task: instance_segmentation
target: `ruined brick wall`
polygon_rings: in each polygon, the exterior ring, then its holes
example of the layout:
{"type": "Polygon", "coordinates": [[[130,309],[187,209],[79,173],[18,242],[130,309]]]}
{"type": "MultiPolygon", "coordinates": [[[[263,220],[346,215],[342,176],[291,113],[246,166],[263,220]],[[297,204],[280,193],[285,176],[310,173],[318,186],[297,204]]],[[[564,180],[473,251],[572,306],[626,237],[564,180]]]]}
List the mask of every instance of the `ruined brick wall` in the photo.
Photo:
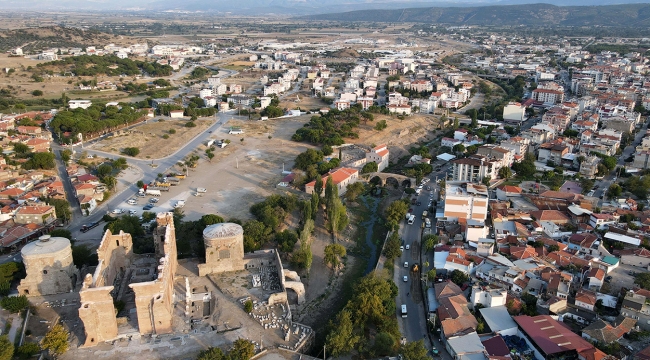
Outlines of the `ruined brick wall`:
{"type": "Polygon", "coordinates": [[[99,262],[93,280],[93,287],[99,287],[107,285],[112,285],[119,273],[125,271],[131,264],[131,260],[133,256],[133,243],[131,235],[122,231],[118,235],[113,235],[108,229],[104,235],[100,244],[97,250],[98,258],[99,262]]]}
{"type": "Polygon", "coordinates": [[[156,243],[156,254],[162,255],[159,262],[157,279],[153,281],[133,284],[128,285],[134,290],[139,332],[143,334],[162,334],[172,332],[173,298],[174,275],[178,266],[176,248],[175,232],[172,213],[160,213],[156,218],[158,226],[154,232],[154,239],[156,243]]]}
{"type": "Polygon", "coordinates": [[[118,328],[115,309],[111,292],[114,288],[113,284],[120,273],[124,276],[133,259],[133,244],[131,235],[122,231],[115,236],[107,229],[97,250],[99,263],[93,275],[87,274],[80,292],[80,301],[79,316],[83,324],[86,337],[83,346],[94,346],[102,342],[115,339],[118,334],[118,328]]]}
{"type": "Polygon", "coordinates": [[[80,292],[81,307],[79,309],[79,316],[83,323],[86,337],[83,346],[94,346],[102,342],[111,340],[116,338],[118,334],[118,328],[114,305],[113,304],[113,298],[110,293],[113,289],[113,286],[108,286],[97,288],[90,288],[92,280],[89,273],[84,282],[84,286],[80,292]]]}

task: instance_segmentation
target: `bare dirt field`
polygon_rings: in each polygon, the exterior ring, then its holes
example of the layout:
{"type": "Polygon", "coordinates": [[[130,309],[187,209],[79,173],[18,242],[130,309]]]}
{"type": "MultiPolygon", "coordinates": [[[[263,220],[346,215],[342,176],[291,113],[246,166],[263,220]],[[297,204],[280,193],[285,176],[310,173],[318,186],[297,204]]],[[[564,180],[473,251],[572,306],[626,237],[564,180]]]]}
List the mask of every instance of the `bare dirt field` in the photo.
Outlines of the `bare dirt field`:
{"type": "Polygon", "coordinates": [[[390,160],[393,161],[407,154],[410,147],[419,142],[434,140],[434,132],[438,117],[433,115],[417,115],[409,116],[402,120],[394,116],[380,115],[375,115],[374,121],[366,124],[361,123],[359,130],[359,139],[345,139],[349,143],[371,145],[387,144],[390,151],[390,160]],[[374,126],[381,120],[385,120],[388,127],[381,131],[374,130],[374,126]]]}
{"type": "MultiPolygon", "coordinates": [[[[289,139],[311,116],[302,116],[267,121],[230,120],[221,132],[212,134],[214,139],[226,139],[232,141],[227,147],[214,149],[215,156],[210,162],[205,155],[205,146],[200,147],[193,152],[201,157],[197,167],[189,170],[189,176],[177,186],[172,187],[169,193],[163,194],[158,205],[150,211],[170,211],[177,200],[187,200],[184,209],[187,220],[195,220],[206,214],[218,214],[226,219],[236,218],[244,220],[251,217],[249,207],[271,194],[288,192],[300,194],[300,192],[277,186],[284,176],[281,172],[283,168],[290,170],[297,155],[312,146],[304,143],[296,143],[289,139]],[[246,133],[239,135],[228,135],[229,126],[240,126],[246,133]],[[208,192],[199,197],[194,196],[198,187],[206,188],[208,192]]],[[[134,205],[133,209],[138,210],[142,208],[134,205]]]]}
{"type": "Polygon", "coordinates": [[[192,128],[184,127],[188,120],[179,120],[149,121],[148,123],[132,128],[122,135],[117,135],[101,141],[94,145],[93,149],[115,153],[120,153],[121,150],[127,147],[136,147],[140,149],[139,158],[150,158],[155,159],[164,157],[170,155],[185,144],[191,139],[203,131],[214,123],[214,118],[209,119],[201,119],[194,121],[197,126],[192,128]],[[168,133],[171,129],[175,130],[174,134],[168,133]],[[168,139],[163,138],[164,135],[169,135],[168,139]]]}
{"type": "Polygon", "coordinates": [[[318,109],[329,106],[319,98],[311,96],[311,91],[307,90],[302,90],[295,94],[291,95],[284,98],[279,104],[280,108],[294,109],[299,108],[303,110],[307,110],[318,109]],[[300,101],[297,101],[299,97],[300,101]]]}

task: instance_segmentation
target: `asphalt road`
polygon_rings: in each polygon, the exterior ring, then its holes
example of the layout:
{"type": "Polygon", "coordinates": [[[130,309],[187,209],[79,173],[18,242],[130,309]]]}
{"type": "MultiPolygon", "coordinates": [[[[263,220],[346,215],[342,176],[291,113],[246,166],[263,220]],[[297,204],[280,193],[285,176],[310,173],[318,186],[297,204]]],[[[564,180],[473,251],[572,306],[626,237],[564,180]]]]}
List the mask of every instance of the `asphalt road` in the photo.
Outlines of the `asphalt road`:
{"type": "MultiPolygon", "coordinates": [[[[173,154],[159,159],[139,159],[92,149],[93,144],[98,140],[84,144],[83,148],[76,147],[79,152],[85,151],[90,155],[97,155],[111,159],[125,157],[129,166],[136,168],[136,172],[140,174],[139,178],[134,179],[130,185],[120,192],[115,194],[105,203],[100,205],[91,215],[86,217],[82,216],[77,202],[74,198],[71,185],[64,166],[61,162],[57,162],[57,169],[62,180],[73,210],[73,218],[67,227],[72,233],[73,237],[82,240],[90,238],[96,240],[101,239],[102,229],[101,225],[85,234],[80,232],[80,227],[85,224],[100,220],[108,210],[118,208],[134,195],[138,190],[136,183],[139,179],[147,183],[155,179],[158,173],[164,173],[173,166],[184,158],[200,145],[205,142],[215,134],[219,134],[228,130],[225,126],[228,120],[234,117],[234,111],[222,113],[217,113],[215,117],[217,121],[173,154]]],[[[219,77],[228,77],[238,73],[232,70],[220,69],[219,77]]],[[[58,144],[52,143],[53,150],[58,153],[62,148],[58,144]]],[[[192,69],[184,69],[186,74],[192,69]]],[[[156,211],[155,207],[150,211],[156,211]]]]}
{"type": "MultiPolygon", "coordinates": [[[[423,222],[422,215],[425,210],[429,212],[428,216],[432,223],[432,229],[436,228],[435,215],[431,215],[431,210],[428,205],[431,200],[436,201],[439,194],[439,189],[435,179],[444,179],[450,164],[443,164],[440,171],[432,173],[427,177],[431,180],[426,183],[419,196],[413,195],[408,199],[416,197],[416,204],[410,207],[415,218],[414,223],[409,225],[405,219],[399,233],[405,248],[401,256],[395,263],[394,280],[399,289],[396,301],[398,311],[397,315],[402,335],[409,341],[424,339],[427,348],[431,350],[431,342],[428,338],[426,324],[427,319],[425,297],[421,290],[421,279],[418,274],[411,271],[411,267],[415,263],[421,264],[421,240],[423,232],[422,224],[423,222]],[[401,318],[401,304],[407,305],[407,318],[401,318]],[[407,275],[407,282],[404,281],[403,277],[407,275]],[[431,190],[427,191],[425,186],[429,186],[431,190]],[[408,268],[403,265],[408,261],[408,268]],[[409,249],[405,250],[408,244],[409,249]],[[418,200],[421,205],[417,205],[418,200]]],[[[442,346],[434,336],[433,343],[440,352],[440,356],[446,359],[451,359],[442,346]]],[[[424,229],[425,234],[430,229],[424,229]]]]}
{"type": "MultiPolygon", "coordinates": [[[[636,146],[640,143],[646,132],[647,126],[644,122],[641,128],[636,134],[633,142],[623,150],[623,153],[618,157],[617,166],[625,166],[625,160],[634,153],[636,146]]],[[[595,191],[593,196],[601,199],[600,205],[602,205],[605,191],[606,192],[610,185],[614,183],[617,176],[617,168],[610,173],[601,180],[594,182],[599,188],[595,191]]]]}

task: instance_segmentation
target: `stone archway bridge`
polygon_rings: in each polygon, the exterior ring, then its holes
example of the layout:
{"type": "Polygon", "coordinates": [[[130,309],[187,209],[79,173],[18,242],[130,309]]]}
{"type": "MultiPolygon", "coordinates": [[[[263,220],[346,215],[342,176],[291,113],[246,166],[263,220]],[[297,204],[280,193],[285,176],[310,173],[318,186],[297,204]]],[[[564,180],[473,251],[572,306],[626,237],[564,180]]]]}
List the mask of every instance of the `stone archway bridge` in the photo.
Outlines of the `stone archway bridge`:
{"type": "Polygon", "coordinates": [[[398,182],[399,186],[403,186],[404,181],[410,181],[410,185],[409,187],[413,188],[417,187],[417,183],[415,178],[411,178],[404,175],[390,173],[376,172],[364,174],[364,176],[368,175],[368,180],[372,179],[375,177],[379,177],[381,180],[381,185],[386,187],[386,183],[389,178],[393,178],[398,182]]]}

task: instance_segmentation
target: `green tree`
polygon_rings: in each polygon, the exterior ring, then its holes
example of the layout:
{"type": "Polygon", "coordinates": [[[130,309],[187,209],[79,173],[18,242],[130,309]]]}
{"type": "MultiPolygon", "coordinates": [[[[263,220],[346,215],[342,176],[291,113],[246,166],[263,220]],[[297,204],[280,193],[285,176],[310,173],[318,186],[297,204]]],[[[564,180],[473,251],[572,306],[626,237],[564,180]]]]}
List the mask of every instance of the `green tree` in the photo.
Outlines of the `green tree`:
{"type": "Polygon", "coordinates": [[[450,277],[452,281],[456,284],[460,286],[464,283],[469,281],[469,277],[463,272],[459,270],[453,270],[450,277]]]}
{"type": "Polygon", "coordinates": [[[55,165],[55,156],[53,153],[45,152],[38,153],[34,153],[30,155],[30,159],[27,162],[23,163],[23,168],[27,170],[40,169],[54,169],[55,165]]]}
{"type": "Polygon", "coordinates": [[[230,359],[220,348],[216,347],[210,347],[209,349],[205,350],[200,353],[199,354],[196,360],[230,360],[230,359]]]}
{"type": "Polygon", "coordinates": [[[255,354],[254,348],[254,344],[250,340],[244,339],[235,340],[231,349],[228,354],[231,360],[248,360],[254,356],[255,354]]]}
{"type": "Polygon", "coordinates": [[[650,273],[637,273],[637,275],[635,275],[634,284],[636,284],[640,287],[647,290],[650,290],[650,273]]]}
{"type": "Polygon", "coordinates": [[[330,321],[329,326],[330,330],[326,338],[326,347],[332,357],[337,358],[350,352],[357,344],[362,339],[359,335],[355,333],[354,326],[352,319],[352,312],[344,309],[337,314],[335,322],[330,321]]]}
{"type": "Polygon", "coordinates": [[[96,266],[98,263],[98,258],[97,254],[90,250],[87,246],[81,245],[72,246],[72,251],[73,261],[75,266],[80,269],[85,265],[90,266],[96,266]]]}
{"type": "Polygon", "coordinates": [[[622,194],[622,187],[619,185],[615,183],[611,185],[610,186],[607,191],[607,197],[610,199],[618,197],[622,194]]]}
{"type": "Polygon", "coordinates": [[[346,192],[344,196],[347,201],[355,201],[358,197],[358,196],[362,194],[365,189],[364,183],[360,182],[355,182],[355,183],[348,185],[346,192]]]}
{"type": "Polygon", "coordinates": [[[400,352],[405,360],[428,360],[427,354],[427,350],[422,339],[414,342],[408,342],[400,348],[400,352]]]}
{"type": "Polygon", "coordinates": [[[14,143],[13,146],[13,151],[17,154],[27,154],[31,152],[30,148],[25,144],[21,143],[14,143]]]}
{"type": "Polygon", "coordinates": [[[128,215],[124,215],[116,220],[109,223],[104,226],[104,231],[109,230],[114,234],[117,234],[121,231],[131,234],[132,237],[139,237],[144,235],[144,231],[141,225],[138,217],[128,215]]]}
{"type": "Polygon", "coordinates": [[[201,226],[204,228],[210,225],[211,225],[224,222],[224,219],[220,216],[213,214],[206,214],[201,217],[200,222],[201,226]]]}
{"type": "Polygon", "coordinates": [[[10,360],[13,358],[14,352],[14,344],[10,341],[6,335],[2,335],[1,337],[0,335],[0,360],[10,360]]]}
{"type": "Polygon", "coordinates": [[[9,297],[5,297],[0,300],[0,306],[6,310],[12,313],[16,313],[20,312],[25,309],[29,306],[29,301],[25,295],[19,295],[21,296],[9,297]]]}
{"type": "Polygon", "coordinates": [[[68,339],[69,334],[65,330],[62,325],[56,323],[51,329],[44,337],[41,342],[41,347],[45,350],[49,350],[50,354],[54,355],[55,357],[64,353],[67,351],[69,346],[68,339]]]}
{"type": "Polygon", "coordinates": [[[380,332],[375,336],[373,348],[376,355],[379,356],[387,356],[392,354],[394,350],[395,346],[395,339],[388,333],[384,332],[380,332]]]}
{"type": "Polygon", "coordinates": [[[505,167],[500,168],[498,172],[499,177],[503,179],[509,179],[512,175],[511,169],[509,167],[505,167]]]}
{"type": "Polygon", "coordinates": [[[341,263],[341,259],[346,256],[346,250],[344,246],[340,244],[334,243],[336,244],[330,244],[325,247],[324,252],[324,261],[326,265],[330,266],[336,270],[341,263]]]}
{"type": "Polygon", "coordinates": [[[389,229],[395,231],[399,228],[399,224],[402,219],[404,219],[406,214],[408,210],[408,200],[397,200],[392,203],[386,208],[385,213],[386,224],[389,229]]]}
{"type": "Polygon", "coordinates": [[[376,162],[372,161],[373,162],[369,162],[364,165],[361,170],[361,174],[376,172],[378,171],[378,165],[376,162]]]}
{"type": "Polygon", "coordinates": [[[462,144],[458,144],[453,146],[452,150],[457,153],[464,153],[465,151],[465,146],[462,144]]]}
{"type": "Polygon", "coordinates": [[[62,199],[51,199],[49,198],[45,200],[47,204],[55,207],[55,213],[56,217],[64,223],[71,219],[71,209],[69,204],[66,200],[62,199]]]}
{"type": "Polygon", "coordinates": [[[253,302],[251,300],[247,300],[244,304],[244,309],[247,313],[251,313],[253,309],[253,302]]]}
{"type": "MultiPolygon", "coordinates": [[[[27,342],[19,347],[18,348],[16,352],[20,359],[28,359],[32,357],[41,351],[40,346],[36,343],[31,342],[27,342]]],[[[1,355],[0,359],[3,359],[1,355]]]]}
{"type": "Polygon", "coordinates": [[[422,240],[423,246],[426,252],[433,250],[435,246],[438,242],[438,236],[433,234],[429,234],[424,236],[422,240]]]}
{"type": "Polygon", "coordinates": [[[8,262],[0,265],[0,282],[11,282],[16,274],[20,272],[23,264],[16,262],[8,262]]]}
{"type": "Polygon", "coordinates": [[[434,282],[437,274],[435,267],[427,272],[427,275],[428,281],[433,282],[434,282]]]}
{"type": "Polygon", "coordinates": [[[384,248],[384,254],[389,261],[393,260],[399,257],[401,254],[400,246],[401,246],[399,235],[396,230],[390,235],[384,248]]]}
{"type": "Polygon", "coordinates": [[[382,120],[375,124],[374,130],[381,131],[387,128],[387,124],[385,120],[382,120]]]}

